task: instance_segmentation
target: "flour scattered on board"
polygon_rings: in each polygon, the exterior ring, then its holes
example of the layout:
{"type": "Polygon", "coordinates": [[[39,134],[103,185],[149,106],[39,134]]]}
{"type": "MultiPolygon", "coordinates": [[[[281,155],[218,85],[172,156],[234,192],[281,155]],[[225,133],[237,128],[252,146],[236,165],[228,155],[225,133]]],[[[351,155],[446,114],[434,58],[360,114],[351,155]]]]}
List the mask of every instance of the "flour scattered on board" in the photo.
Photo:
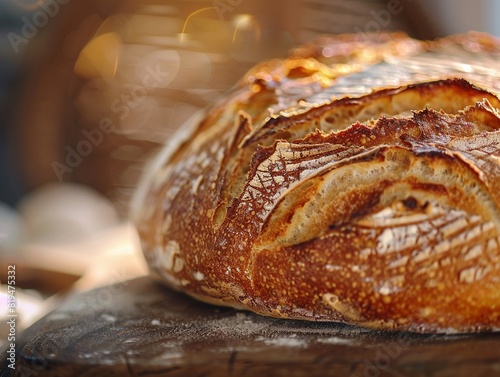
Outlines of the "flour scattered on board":
{"type": "Polygon", "coordinates": [[[105,313],[104,312],[101,316],[102,319],[108,322],[115,322],[117,320],[115,316],[105,313]]]}
{"type": "Polygon", "coordinates": [[[347,338],[335,337],[329,337],[327,338],[321,338],[316,341],[319,343],[327,344],[344,345],[354,345],[356,344],[356,340],[347,338]]]}
{"type": "Polygon", "coordinates": [[[272,338],[260,337],[256,338],[256,341],[261,342],[262,342],[267,345],[281,346],[286,347],[306,347],[308,343],[305,339],[299,339],[292,335],[293,336],[284,337],[272,338]]]}

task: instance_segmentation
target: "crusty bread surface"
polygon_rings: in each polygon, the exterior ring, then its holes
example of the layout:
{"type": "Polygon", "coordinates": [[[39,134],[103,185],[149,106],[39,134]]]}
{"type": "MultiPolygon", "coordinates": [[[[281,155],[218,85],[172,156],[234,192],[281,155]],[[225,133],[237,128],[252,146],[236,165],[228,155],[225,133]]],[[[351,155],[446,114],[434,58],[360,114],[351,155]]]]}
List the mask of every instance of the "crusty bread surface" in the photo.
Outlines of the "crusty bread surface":
{"type": "Polygon", "coordinates": [[[240,308],[275,317],[318,321],[336,321],[373,328],[423,332],[479,332],[500,330],[500,41],[484,34],[468,34],[431,41],[418,41],[401,34],[324,36],[292,51],[289,58],[262,63],[250,71],[227,96],[181,131],[148,170],[136,198],[134,218],[152,275],[166,284],[203,301],[240,308]]]}

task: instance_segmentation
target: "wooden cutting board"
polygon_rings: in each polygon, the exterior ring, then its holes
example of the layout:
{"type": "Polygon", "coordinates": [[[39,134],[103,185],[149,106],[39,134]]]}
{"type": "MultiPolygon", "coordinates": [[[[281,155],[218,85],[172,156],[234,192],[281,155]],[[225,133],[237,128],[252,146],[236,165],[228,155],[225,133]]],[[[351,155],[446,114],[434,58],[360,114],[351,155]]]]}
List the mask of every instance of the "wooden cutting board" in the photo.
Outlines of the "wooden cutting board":
{"type": "Polygon", "coordinates": [[[365,377],[394,376],[471,377],[500,375],[500,333],[472,335],[422,335],[406,333],[391,333],[369,330],[332,323],[315,323],[267,318],[251,313],[207,305],[157,285],[148,277],[140,277],[73,296],[60,307],[23,333],[17,343],[17,369],[12,370],[3,365],[3,376],[191,376],[334,376],[365,377]]]}

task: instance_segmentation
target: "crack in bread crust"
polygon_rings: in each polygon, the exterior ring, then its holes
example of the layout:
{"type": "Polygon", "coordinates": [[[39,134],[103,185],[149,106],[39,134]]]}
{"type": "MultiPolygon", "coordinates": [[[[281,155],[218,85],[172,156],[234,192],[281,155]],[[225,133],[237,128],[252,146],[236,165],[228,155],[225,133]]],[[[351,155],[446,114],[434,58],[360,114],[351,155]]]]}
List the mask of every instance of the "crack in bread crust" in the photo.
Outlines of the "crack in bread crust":
{"type": "Polygon", "coordinates": [[[418,42],[399,34],[391,38],[373,36],[373,41],[360,41],[349,36],[322,39],[294,51],[290,59],[262,64],[250,71],[235,90],[213,107],[176,149],[158,161],[143,187],[135,217],[144,253],[154,277],[203,301],[247,309],[266,315],[284,318],[345,322],[369,327],[424,332],[490,331],[500,329],[500,105],[498,79],[500,71],[487,63],[500,57],[500,43],[483,35],[458,36],[435,42],[418,42]],[[351,95],[339,94],[320,102],[320,96],[346,89],[346,83],[354,77],[368,77],[375,69],[386,73],[375,80],[388,83],[365,94],[353,86],[351,95]],[[470,61],[464,80],[440,53],[440,48],[472,59],[465,46],[476,42],[486,63],[470,61]],[[438,73],[420,72],[418,67],[433,60],[438,73]],[[317,54],[326,45],[334,52],[328,59],[317,54]],[[392,64],[400,76],[393,77],[385,66],[392,64]],[[371,58],[363,60],[361,50],[372,49],[371,58]]]}

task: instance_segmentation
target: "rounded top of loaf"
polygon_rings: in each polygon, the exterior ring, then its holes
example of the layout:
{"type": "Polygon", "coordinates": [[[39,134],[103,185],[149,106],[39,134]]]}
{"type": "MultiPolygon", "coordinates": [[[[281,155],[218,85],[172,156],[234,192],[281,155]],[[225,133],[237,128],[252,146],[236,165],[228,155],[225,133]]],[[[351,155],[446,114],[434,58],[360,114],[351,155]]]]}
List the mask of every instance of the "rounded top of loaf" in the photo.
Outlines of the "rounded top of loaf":
{"type": "Polygon", "coordinates": [[[475,33],[426,42],[414,40],[402,34],[324,36],[292,51],[289,58],[261,63],[247,73],[229,94],[178,134],[151,167],[137,197],[135,218],[146,258],[154,276],[169,285],[205,301],[247,309],[281,318],[340,321],[372,327],[418,331],[481,331],[500,327],[499,311],[500,235],[500,86],[500,42],[490,36],[475,33]]]}

